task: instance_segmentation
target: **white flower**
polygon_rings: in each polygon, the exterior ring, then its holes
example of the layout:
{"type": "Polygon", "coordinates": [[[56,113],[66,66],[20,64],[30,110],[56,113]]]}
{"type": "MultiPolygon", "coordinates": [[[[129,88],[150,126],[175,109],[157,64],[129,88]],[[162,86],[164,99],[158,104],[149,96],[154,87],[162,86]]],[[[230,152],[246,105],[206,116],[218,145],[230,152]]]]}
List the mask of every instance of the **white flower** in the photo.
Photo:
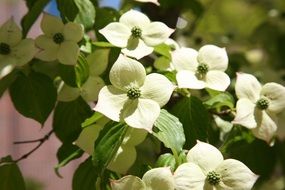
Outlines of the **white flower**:
{"type": "Polygon", "coordinates": [[[30,61],[34,56],[36,50],[34,45],[34,41],[31,39],[23,39],[22,41],[22,34],[20,29],[14,21],[13,18],[11,18],[3,24],[0,29],[0,79],[8,74],[12,71],[14,67],[18,66],[22,66],[30,61]]]}
{"type": "Polygon", "coordinates": [[[193,49],[189,48],[182,48],[175,50],[172,54],[172,62],[174,67],[177,71],[176,77],[179,88],[183,88],[198,89],[208,88],[220,91],[224,91],[228,87],[230,83],[230,79],[226,73],[224,72],[227,68],[228,64],[228,59],[227,54],[224,48],[220,48],[216,46],[212,45],[206,45],[200,48],[199,52],[193,49]]]}
{"type": "Polygon", "coordinates": [[[170,168],[166,167],[163,167],[159,168],[155,168],[148,171],[147,171],[141,179],[135,176],[129,175],[122,178],[118,180],[112,180],[111,183],[112,190],[174,190],[174,183],[173,176],[170,170],[170,168]]]}
{"type": "Polygon", "coordinates": [[[252,75],[243,73],[238,73],[235,88],[236,94],[239,100],[237,101],[236,110],[236,116],[232,123],[242,125],[252,130],[253,133],[257,138],[262,139],[273,145],[273,141],[272,141],[277,129],[276,120],[276,114],[282,111],[285,107],[285,87],[279,84],[275,83],[267,83],[263,86],[259,83],[257,79],[252,75]]]}
{"type": "Polygon", "coordinates": [[[158,0],[134,0],[139,2],[148,3],[146,2],[157,4],[155,5],[160,6],[160,2],[159,4],[158,0]]]}
{"type": "Polygon", "coordinates": [[[99,93],[98,102],[95,107],[94,110],[99,112],[111,119],[118,122],[121,121],[125,121],[131,127],[144,129],[150,132],[152,131],[153,124],[158,117],[160,112],[160,107],[164,106],[169,100],[175,86],[164,76],[160,74],[153,73],[146,76],[146,72],[142,64],[135,60],[126,57],[121,54],[116,62],[115,62],[110,71],[109,78],[112,85],[109,85],[102,88],[99,93]]]}
{"type": "Polygon", "coordinates": [[[44,34],[37,37],[35,41],[37,46],[42,50],[36,56],[40,59],[44,61],[53,61],[57,59],[61,63],[67,65],[75,65],[79,54],[79,47],[77,43],[82,39],[84,31],[82,25],[75,23],[69,22],[65,24],[58,18],[49,14],[45,13],[41,22],[41,28],[44,34]]]}
{"type": "Polygon", "coordinates": [[[250,190],[254,184],[258,177],[245,165],[241,162],[237,160],[232,159],[228,159],[224,160],[222,155],[218,149],[213,146],[209,144],[198,141],[196,145],[191,149],[189,151],[187,155],[187,162],[179,166],[174,173],[175,187],[176,190],[216,190],[214,189],[223,190],[250,190]]]}
{"type": "Polygon", "coordinates": [[[151,22],[148,17],[144,14],[138,11],[134,10],[129,10],[120,17],[119,22],[113,22],[109,24],[105,27],[99,31],[110,43],[118,47],[123,48],[122,53],[131,57],[138,59],[150,54],[154,50],[153,46],[163,43],[174,31],[174,30],[168,27],[164,23],[158,22],[151,22]]]}

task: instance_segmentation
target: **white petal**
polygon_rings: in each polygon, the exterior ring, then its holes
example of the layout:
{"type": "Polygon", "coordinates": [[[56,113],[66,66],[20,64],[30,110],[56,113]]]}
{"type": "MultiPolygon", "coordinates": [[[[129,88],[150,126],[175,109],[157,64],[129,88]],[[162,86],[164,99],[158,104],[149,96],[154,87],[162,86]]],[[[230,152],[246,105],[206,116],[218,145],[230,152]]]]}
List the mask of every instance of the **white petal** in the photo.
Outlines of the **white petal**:
{"type": "Polygon", "coordinates": [[[230,80],[229,76],[225,73],[221,71],[216,70],[212,70],[207,73],[205,77],[206,87],[219,91],[225,91],[230,84],[230,80]]]}
{"type": "Polygon", "coordinates": [[[106,69],[108,65],[109,55],[110,49],[105,49],[106,48],[102,49],[96,49],[90,54],[86,58],[89,65],[89,71],[91,76],[97,76],[103,73],[106,69]]]}
{"type": "Polygon", "coordinates": [[[60,18],[57,17],[49,14],[48,13],[44,13],[43,16],[41,23],[41,28],[44,33],[50,37],[54,37],[52,36],[57,33],[62,33],[63,31],[64,25],[60,18]]]}
{"type": "Polygon", "coordinates": [[[145,139],[148,133],[146,133],[148,132],[142,129],[132,128],[128,128],[127,132],[125,136],[122,144],[126,145],[127,146],[135,146],[143,142],[145,139]]]}
{"type": "Polygon", "coordinates": [[[131,35],[131,31],[129,28],[122,24],[117,22],[113,22],[104,27],[104,28],[98,31],[112,44],[119,47],[126,47],[127,45],[128,40],[131,35]]]}
{"type": "Polygon", "coordinates": [[[134,146],[126,146],[122,145],[118,150],[117,152],[110,163],[109,164],[107,168],[111,170],[121,174],[125,174],[128,170],[134,163],[136,159],[137,154],[136,153],[136,148],[135,150],[134,146]]]}
{"type": "Polygon", "coordinates": [[[80,96],[80,90],[77,88],[71,87],[65,84],[63,84],[59,91],[57,98],[60,101],[66,102],[75,100],[76,98],[80,96]]]}
{"type": "Polygon", "coordinates": [[[64,39],[70,41],[79,42],[82,38],[84,34],[84,29],[82,25],[80,24],[69,22],[66,24],[65,25],[63,31],[64,39]]]}
{"type": "Polygon", "coordinates": [[[225,48],[221,48],[213,45],[205,45],[199,49],[198,57],[197,58],[199,63],[201,64],[205,64],[209,66],[209,70],[215,70],[224,71],[227,69],[228,63],[228,57],[225,48]]]}
{"type": "Polygon", "coordinates": [[[129,175],[117,180],[111,180],[111,184],[112,190],[146,190],[146,189],[145,185],[141,179],[135,176],[129,175]]]}
{"type": "Polygon", "coordinates": [[[174,86],[166,77],[160,74],[154,73],[147,75],[143,86],[141,88],[141,97],[144,98],[153,100],[159,104],[160,106],[161,107],[165,105],[168,102],[175,87],[174,86]]]}
{"type": "Polygon", "coordinates": [[[61,42],[59,49],[57,57],[60,63],[64,64],[65,65],[75,65],[77,63],[77,59],[80,51],[78,45],[75,43],[70,41],[66,41],[62,43],[61,42]]]}
{"type": "Polygon", "coordinates": [[[177,168],[174,174],[175,188],[177,190],[203,190],[203,189],[205,182],[206,176],[203,172],[199,167],[199,166],[193,163],[184,163],[177,168]]]}
{"type": "Polygon", "coordinates": [[[238,98],[246,98],[250,100],[254,103],[258,100],[260,96],[261,86],[257,79],[252,75],[251,74],[241,73],[237,73],[237,78],[235,86],[235,91],[238,98]]]}
{"type": "Polygon", "coordinates": [[[20,42],[22,38],[22,34],[20,29],[17,25],[13,19],[14,18],[11,18],[3,24],[0,29],[0,41],[3,43],[5,43],[11,46],[13,46],[20,42]]]}
{"type": "Polygon", "coordinates": [[[16,64],[17,66],[21,66],[27,63],[32,60],[36,52],[36,49],[34,45],[34,41],[31,39],[25,39],[23,40],[15,46],[14,46],[12,50],[11,55],[15,57],[17,61],[16,64]]]}
{"type": "Polygon", "coordinates": [[[57,57],[58,51],[60,46],[58,44],[54,43],[54,41],[50,38],[45,35],[41,35],[37,37],[35,41],[37,47],[38,47],[43,50],[38,53],[37,53],[36,57],[44,61],[53,61],[57,59],[57,57]]]}
{"type": "Polygon", "coordinates": [[[16,59],[12,57],[8,57],[8,59],[6,58],[7,59],[2,59],[1,57],[0,62],[0,80],[6,76],[13,71],[14,67],[15,67],[15,63],[16,59]]]}
{"type": "Polygon", "coordinates": [[[146,3],[144,2],[148,2],[156,4],[158,6],[160,6],[159,2],[157,1],[159,0],[134,0],[136,1],[146,3]]]}
{"type": "Polygon", "coordinates": [[[126,48],[122,49],[122,53],[130,57],[136,58],[137,59],[141,59],[141,58],[146,56],[152,53],[154,49],[153,47],[150,47],[145,44],[142,39],[136,39],[130,38],[128,42],[128,44],[126,48]]]}
{"type": "Polygon", "coordinates": [[[219,165],[215,171],[219,174],[221,175],[221,181],[218,186],[219,186],[219,189],[227,189],[238,190],[236,189],[243,190],[250,190],[256,181],[258,177],[258,176],[253,173],[248,167],[241,162],[237,160],[232,159],[228,159],[226,160],[225,160],[219,165]]]}
{"type": "Polygon", "coordinates": [[[188,70],[193,72],[197,72],[196,71],[198,64],[197,60],[198,52],[195,50],[191,48],[181,48],[172,52],[171,57],[172,55],[172,62],[174,67],[177,71],[184,70],[188,70]]]}
{"type": "Polygon", "coordinates": [[[146,185],[146,189],[155,190],[174,190],[174,180],[173,176],[169,167],[162,167],[160,168],[155,168],[150,170],[146,172],[142,178],[142,180],[146,185]]]}
{"type": "Polygon", "coordinates": [[[99,77],[97,77],[89,76],[89,77],[86,82],[82,85],[81,89],[81,93],[80,93],[82,97],[86,102],[90,102],[98,100],[98,97],[99,91],[103,88],[105,84],[103,80],[99,77]]]}
{"type": "Polygon", "coordinates": [[[249,99],[244,98],[237,100],[236,111],[236,115],[233,121],[232,122],[233,124],[237,124],[241,125],[250,129],[255,128],[257,125],[254,115],[255,109],[255,104],[250,101],[249,99]]]}
{"type": "Polygon", "coordinates": [[[136,26],[136,27],[140,27],[142,29],[150,23],[150,21],[148,17],[144,14],[138,11],[132,9],[126,12],[120,17],[119,22],[123,24],[131,29],[136,26]]]}
{"type": "Polygon", "coordinates": [[[153,101],[152,100],[139,98],[140,99],[129,101],[124,107],[123,113],[122,116],[127,124],[132,127],[147,130],[148,132],[152,132],[153,125],[155,121],[158,117],[160,113],[160,109],[159,104],[153,101]]]}
{"type": "Polygon", "coordinates": [[[120,55],[112,67],[109,74],[110,81],[115,87],[126,90],[130,87],[133,86],[138,87],[142,86],[145,80],[146,74],[145,68],[144,68],[142,64],[135,60],[122,55],[120,55]]]}
{"type": "Polygon", "coordinates": [[[99,112],[103,114],[107,117],[115,121],[120,121],[120,117],[121,111],[125,103],[127,102],[128,98],[125,92],[122,91],[116,88],[111,85],[110,85],[102,88],[99,93],[98,100],[98,101],[94,109],[94,110],[99,112]]]}
{"type": "Polygon", "coordinates": [[[176,50],[180,48],[179,44],[174,40],[172,38],[168,38],[165,42],[165,44],[169,46],[172,50],[176,50]]]}
{"type": "Polygon", "coordinates": [[[277,130],[277,126],[275,121],[276,119],[274,115],[270,115],[270,116],[264,111],[257,111],[255,115],[257,123],[257,128],[252,129],[253,134],[258,138],[264,140],[269,144],[273,142],[273,138],[277,130]]]}
{"type": "Polygon", "coordinates": [[[186,70],[180,70],[182,71],[178,71],[177,75],[176,73],[176,77],[177,83],[179,88],[184,88],[197,89],[201,89],[205,88],[205,84],[206,85],[204,81],[198,80],[194,72],[186,70]]]}
{"type": "Polygon", "coordinates": [[[268,110],[274,113],[278,113],[282,111],[285,107],[285,87],[279,84],[275,83],[266,83],[262,88],[261,92],[261,96],[265,96],[265,97],[269,98],[270,101],[269,105],[268,110]]]}
{"type": "Polygon", "coordinates": [[[161,22],[153,22],[148,25],[142,30],[142,38],[147,45],[150,46],[155,46],[160,44],[166,41],[169,37],[174,31],[174,30],[168,27],[168,26],[161,22]]]}
{"type": "Polygon", "coordinates": [[[214,170],[223,160],[223,156],[217,148],[209,144],[203,142],[197,141],[197,143],[194,147],[190,149],[187,155],[187,161],[190,162],[197,164],[202,170],[203,171],[205,175],[209,172],[214,170]]]}

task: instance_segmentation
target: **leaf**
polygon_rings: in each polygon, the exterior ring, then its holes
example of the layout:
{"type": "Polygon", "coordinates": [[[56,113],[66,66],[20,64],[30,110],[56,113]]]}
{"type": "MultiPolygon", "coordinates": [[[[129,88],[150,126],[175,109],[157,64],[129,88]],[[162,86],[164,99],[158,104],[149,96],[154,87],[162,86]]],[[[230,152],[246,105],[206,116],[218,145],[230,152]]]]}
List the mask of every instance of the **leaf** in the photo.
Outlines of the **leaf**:
{"type": "Polygon", "coordinates": [[[166,57],[166,58],[171,59],[171,57],[170,53],[171,49],[168,45],[164,44],[161,44],[154,47],[154,52],[155,52],[166,57]]]}
{"type": "Polygon", "coordinates": [[[59,75],[64,82],[68,85],[72,87],[77,87],[76,76],[75,67],[71,65],[66,65],[60,64],[58,65],[59,67],[59,75]]]}
{"type": "Polygon", "coordinates": [[[104,115],[102,115],[102,114],[98,112],[94,112],[92,116],[88,118],[81,124],[82,128],[84,128],[96,123],[98,120],[104,117],[104,115]]]}
{"type": "Polygon", "coordinates": [[[70,102],[58,102],[58,103],[55,109],[53,121],[53,125],[54,131],[57,136],[61,141],[65,143],[69,142],[71,143],[76,140],[80,133],[82,129],[81,124],[85,119],[90,117],[93,113],[91,109],[87,103],[80,97],[75,100],[70,102]]]}
{"type": "Polygon", "coordinates": [[[84,28],[88,30],[92,28],[94,24],[95,16],[95,10],[94,6],[90,0],[74,0],[74,2],[76,5],[79,11],[78,15],[76,16],[75,21],[78,23],[83,24],[84,28]]]}
{"type": "Polygon", "coordinates": [[[73,176],[72,183],[72,190],[96,190],[95,186],[97,177],[97,172],[92,164],[92,161],[90,156],[89,158],[79,165],[79,166],[76,170],[73,176]]]}
{"type": "Polygon", "coordinates": [[[155,128],[153,134],[156,137],[162,142],[164,143],[164,146],[171,149],[173,153],[178,155],[182,150],[185,142],[185,137],[182,124],[181,123],[178,119],[178,118],[174,116],[168,112],[166,110],[162,109],[159,116],[155,122],[154,124],[155,128]]]}
{"type": "Polygon", "coordinates": [[[2,158],[0,162],[0,189],[3,190],[25,190],[25,183],[23,177],[19,168],[16,164],[17,163],[13,162],[11,157],[9,156],[2,158]]]}
{"type": "Polygon", "coordinates": [[[168,165],[171,169],[171,171],[175,171],[175,167],[176,163],[175,158],[172,154],[168,153],[167,153],[160,155],[156,163],[156,167],[168,167],[168,165]]]}
{"type": "Polygon", "coordinates": [[[57,93],[52,80],[48,77],[46,75],[34,72],[32,72],[27,76],[22,73],[20,74],[10,87],[10,95],[13,103],[16,109],[23,115],[29,118],[33,118],[34,119],[43,125],[46,120],[53,109],[56,102],[57,93]]]}
{"type": "Polygon", "coordinates": [[[79,10],[74,1],[75,0],[56,0],[58,9],[60,12],[61,18],[65,21],[74,21],[74,20],[76,17],[79,11],[79,10]]]}
{"type": "Polygon", "coordinates": [[[219,111],[225,106],[230,107],[228,108],[233,109],[235,105],[235,101],[233,97],[230,93],[226,92],[223,92],[216,95],[208,100],[204,102],[204,105],[208,108],[214,108],[218,110],[219,111]]]}
{"type": "Polygon", "coordinates": [[[18,74],[18,71],[17,70],[13,70],[13,71],[0,80],[0,99],[4,93],[9,87],[17,78],[18,74]]]}
{"type": "Polygon", "coordinates": [[[89,65],[84,55],[83,54],[79,54],[81,55],[78,58],[77,65],[76,63],[75,68],[76,81],[77,87],[80,87],[85,83],[89,76],[89,65]]]}
{"type": "Polygon", "coordinates": [[[115,46],[108,42],[101,41],[103,42],[99,41],[101,42],[93,42],[92,44],[97,47],[115,47],[115,46]]]}
{"type": "Polygon", "coordinates": [[[186,139],[185,146],[184,148],[189,149],[195,145],[196,144],[196,140],[198,139],[205,142],[207,141],[207,132],[210,127],[209,117],[207,111],[200,100],[197,98],[193,96],[189,97],[185,97],[178,102],[171,110],[171,113],[177,117],[183,125],[184,130],[186,139]]]}
{"type": "Polygon", "coordinates": [[[92,156],[92,157],[93,164],[100,177],[101,176],[103,176],[105,170],[112,159],[116,153],[122,142],[126,133],[127,129],[127,125],[123,123],[119,123],[111,121],[111,122],[107,123],[104,128],[100,131],[99,135],[95,142],[94,148],[94,152],[92,156]]]}
{"type": "Polygon", "coordinates": [[[51,0],[38,0],[36,1],[26,0],[27,5],[29,9],[29,10],[26,15],[22,18],[21,22],[23,37],[27,37],[26,36],[29,30],[34,23],[42,12],[42,11],[49,2],[51,0]]]}

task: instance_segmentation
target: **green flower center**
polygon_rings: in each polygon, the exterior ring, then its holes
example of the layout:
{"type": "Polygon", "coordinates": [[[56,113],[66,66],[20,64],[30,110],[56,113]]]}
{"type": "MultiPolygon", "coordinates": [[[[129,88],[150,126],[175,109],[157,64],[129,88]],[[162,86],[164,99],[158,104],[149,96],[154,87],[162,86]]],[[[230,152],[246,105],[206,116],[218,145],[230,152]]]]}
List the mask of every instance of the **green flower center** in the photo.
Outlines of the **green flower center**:
{"type": "Polygon", "coordinates": [[[60,44],[64,41],[64,37],[62,33],[56,33],[55,35],[54,33],[53,40],[56,44],[60,44]]]}
{"type": "Polygon", "coordinates": [[[142,34],[142,30],[138,27],[136,26],[132,28],[131,32],[133,37],[138,38],[140,38],[142,34]]]}
{"type": "Polygon", "coordinates": [[[11,51],[10,46],[8,44],[4,43],[1,42],[0,45],[0,54],[4,55],[8,55],[11,51]]]}
{"type": "Polygon", "coordinates": [[[267,109],[269,105],[270,102],[269,101],[267,98],[260,98],[256,103],[256,107],[261,110],[267,109]]]}
{"type": "Polygon", "coordinates": [[[127,94],[128,97],[133,100],[139,98],[141,94],[141,92],[138,88],[134,87],[132,87],[128,89],[127,94]]]}
{"type": "Polygon", "coordinates": [[[202,79],[206,76],[204,75],[208,72],[208,68],[209,69],[207,64],[199,64],[196,71],[196,75],[198,79],[202,79]]]}
{"type": "Polygon", "coordinates": [[[207,178],[206,178],[208,182],[212,185],[216,185],[221,181],[221,177],[220,174],[219,174],[214,171],[212,171],[207,174],[207,178]]]}

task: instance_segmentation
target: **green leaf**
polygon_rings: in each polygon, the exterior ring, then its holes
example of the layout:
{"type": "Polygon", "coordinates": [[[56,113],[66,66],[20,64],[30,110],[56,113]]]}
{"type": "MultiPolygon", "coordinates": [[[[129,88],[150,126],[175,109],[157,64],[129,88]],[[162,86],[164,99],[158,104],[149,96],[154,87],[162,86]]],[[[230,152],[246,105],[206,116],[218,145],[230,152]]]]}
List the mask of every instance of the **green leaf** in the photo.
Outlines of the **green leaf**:
{"type": "Polygon", "coordinates": [[[175,171],[176,165],[175,157],[171,154],[170,153],[166,153],[161,155],[160,155],[156,163],[156,167],[168,167],[168,165],[171,169],[171,171],[175,171]]]}
{"type": "Polygon", "coordinates": [[[89,158],[79,165],[79,166],[76,170],[73,176],[72,183],[72,190],[96,190],[95,185],[96,187],[97,172],[94,167],[92,163],[91,157],[89,157],[89,158]]]}
{"type": "Polygon", "coordinates": [[[11,157],[9,156],[6,157],[1,159],[0,164],[0,189],[3,190],[25,190],[25,183],[23,177],[19,168],[15,162],[13,162],[11,157]]]}
{"type": "Polygon", "coordinates": [[[76,5],[79,11],[79,12],[76,18],[75,19],[76,22],[81,24],[88,30],[92,28],[94,24],[95,16],[95,8],[91,1],[89,0],[74,0],[74,2],[76,5]]]}
{"type": "Polygon", "coordinates": [[[207,108],[212,109],[214,108],[218,110],[219,111],[225,106],[231,108],[229,109],[233,109],[235,105],[235,101],[233,97],[230,93],[226,92],[222,92],[215,96],[204,102],[204,104],[207,108]]]}
{"type": "Polygon", "coordinates": [[[79,11],[79,10],[74,1],[75,0],[56,0],[57,4],[57,7],[60,12],[61,16],[61,18],[65,21],[74,21],[74,20],[76,17],[79,11]]]}
{"type": "Polygon", "coordinates": [[[0,80],[0,99],[4,93],[9,87],[16,79],[18,75],[18,71],[16,70],[13,71],[0,80]]]}
{"type": "Polygon", "coordinates": [[[116,153],[122,142],[126,133],[127,129],[127,125],[123,123],[119,123],[111,121],[112,122],[107,123],[103,129],[101,130],[99,135],[95,142],[94,148],[94,152],[92,156],[93,165],[95,166],[97,173],[98,171],[99,176],[103,176],[105,170],[108,165],[116,153]]]}
{"type": "Polygon", "coordinates": [[[179,101],[176,105],[175,104],[171,110],[172,114],[179,118],[180,121],[183,125],[184,130],[186,139],[185,146],[186,149],[190,149],[192,147],[196,144],[196,140],[198,139],[202,141],[207,141],[207,132],[210,127],[209,117],[207,111],[200,100],[197,98],[193,96],[189,97],[185,97],[179,101]]]}
{"type": "Polygon", "coordinates": [[[26,2],[29,9],[29,10],[26,15],[22,18],[21,22],[23,37],[27,37],[26,36],[29,30],[34,23],[42,12],[42,11],[47,4],[48,4],[50,0],[39,0],[35,1],[27,0],[26,2]]]}
{"type": "Polygon", "coordinates": [[[53,109],[56,102],[57,93],[52,80],[48,77],[46,75],[34,72],[30,72],[28,76],[22,73],[20,74],[10,87],[10,95],[13,103],[16,109],[23,115],[27,117],[32,118],[39,122],[43,125],[46,120],[53,109]]]}
{"type": "Polygon", "coordinates": [[[178,155],[182,150],[185,142],[185,137],[182,124],[181,123],[178,119],[178,118],[174,116],[168,112],[166,110],[162,109],[159,116],[155,122],[154,125],[155,126],[153,134],[156,137],[162,142],[163,142],[165,147],[170,148],[174,154],[178,155]]]}
{"type": "Polygon", "coordinates": [[[99,42],[93,42],[92,44],[97,47],[104,47],[102,48],[107,47],[115,47],[115,46],[108,42],[101,41],[99,42]]]}
{"type": "Polygon", "coordinates": [[[161,56],[155,60],[154,65],[155,68],[162,71],[165,71],[170,68],[170,66],[171,60],[168,58],[164,56],[161,56]]]}
{"type": "Polygon", "coordinates": [[[75,67],[71,65],[66,65],[60,64],[58,65],[59,67],[59,75],[64,82],[68,85],[72,87],[77,87],[76,76],[75,67]]]}
{"type": "Polygon", "coordinates": [[[96,123],[98,120],[104,117],[104,115],[102,115],[102,114],[98,112],[94,112],[92,116],[89,118],[88,118],[81,124],[82,128],[84,128],[96,123]]]}
{"type": "Polygon", "coordinates": [[[85,119],[90,117],[93,113],[91,109],[87,103],[80,97],[75,100],[70,102],[58,102],[58,103],[55,109],[53,121],[53,125],[54,131],[57,136],[61,141],[65,143],[69,142],[71,143],[75,140],[76,140],[80,133],[82,129],[81,124],[85,119]]]}
{"type": "Polygon", "coordinates": [[[76,63],[75,68],[76,81],[77,87],[80,87],[85,83],[89,76],[89,65],[84,55],[83,54],[79,54],[81,55],[78,58],[77,65],[76,63]]]}
{"type": "Polygon", "coordinates": [[[164,44],[161,44],[154,47],[154,52],[155,52],[166,57],[166,58],[171,59],[171,57],[170,53],[171,49],[168,45],[164,44]]]}

